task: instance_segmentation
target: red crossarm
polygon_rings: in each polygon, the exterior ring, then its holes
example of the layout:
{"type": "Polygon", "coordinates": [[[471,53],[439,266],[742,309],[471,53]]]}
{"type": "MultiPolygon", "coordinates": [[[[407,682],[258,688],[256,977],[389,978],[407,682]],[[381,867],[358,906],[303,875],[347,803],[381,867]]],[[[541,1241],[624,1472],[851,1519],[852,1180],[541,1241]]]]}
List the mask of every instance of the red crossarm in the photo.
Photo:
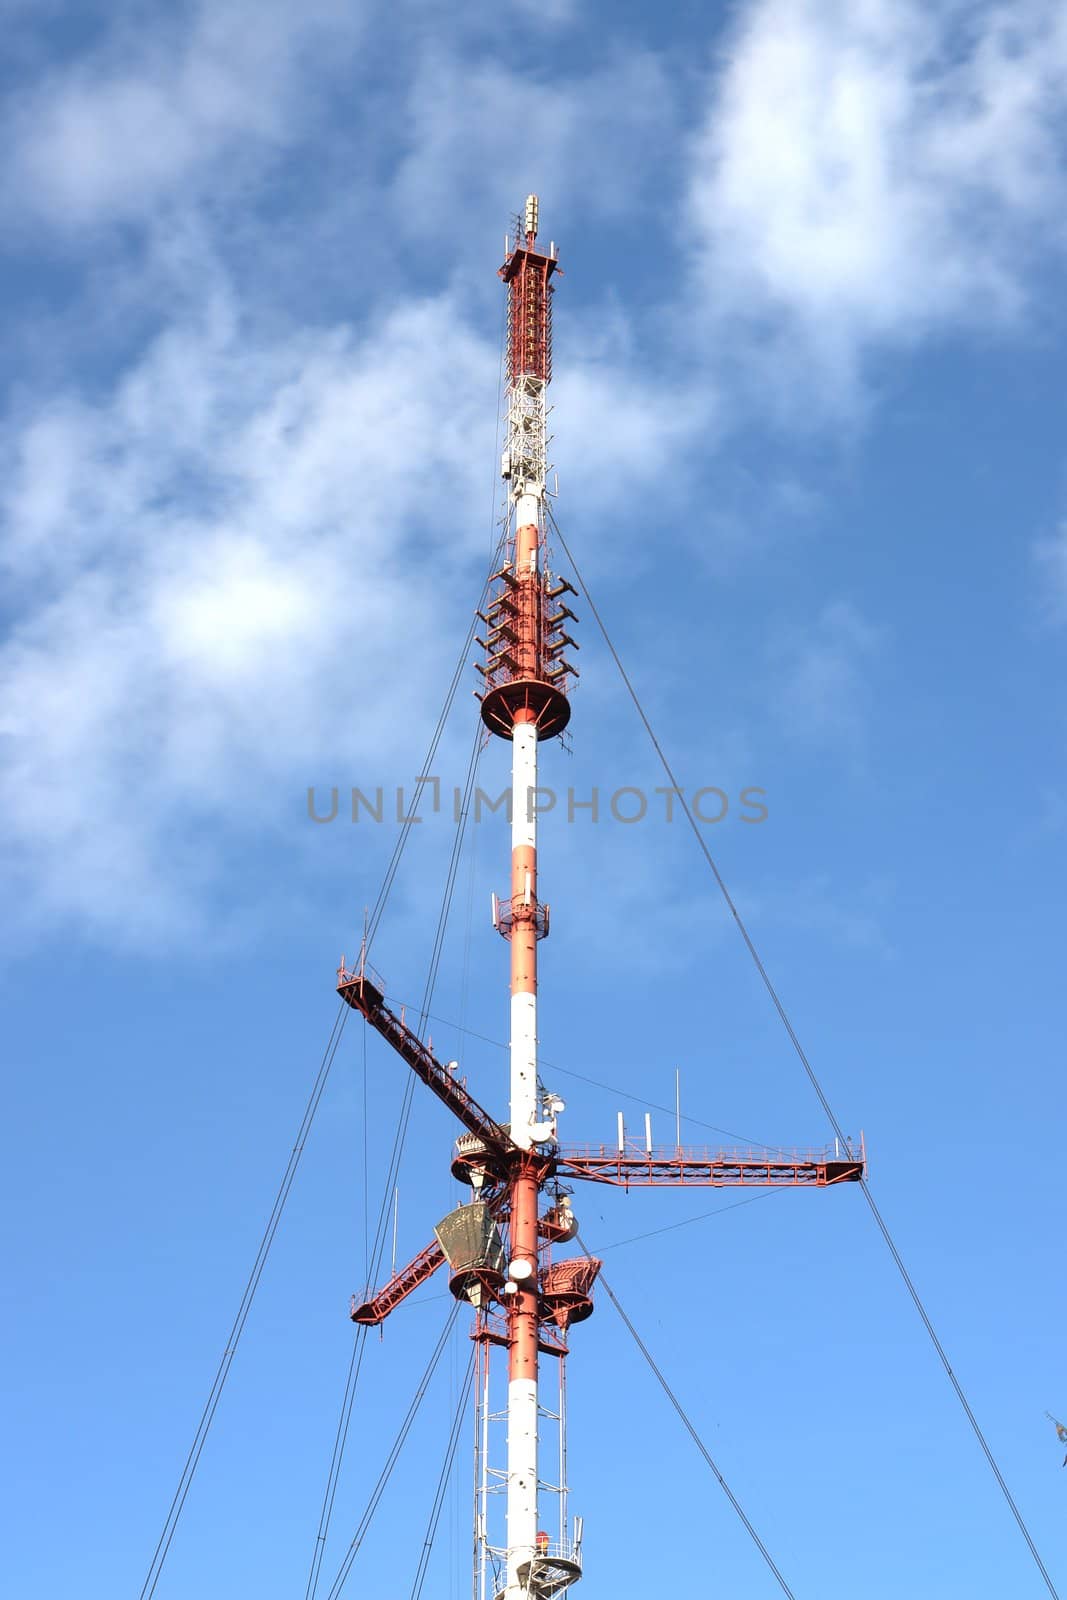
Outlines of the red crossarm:
{"type": "Polygon", "coordinates": [[[359,1324],[371,1326],[380,1324],[398,1304],[434,1274],[445,1261],[445,1256],[436,1240],[428,1246],[369,1300],[358,1306],[353,1295],[350,1313],[351,1320],[359,1324]]]}
{"type": "Polygon", "coordinates": [[[752,1187],[823,1186],[862,1180],[865,1160],[848,1152],[843,1156],[835,1150],[810,1151],[661,1149],[650,1151],[620,1150],[607,1146],[561,1148],[555,1165],[558,1176],[582,1179],[624,1187],[675,1186],[748,1186],[752,1187]]]}
{"type": "Polygon", "coordinates": [[[509,1138],[467,1090],[464,1084],[436,1059],[432,1052],[405,1023],[386,1006],[382,989],[363,971],[349,972],[342,960],[338,973],[338,992],[346,1003],[362,1014],[365,1018],[413,1069],[417,1075],[453,1113],[466,1129],[484,1141],[491,1150],[501,1153],[511,1147],[509,1138]]]}

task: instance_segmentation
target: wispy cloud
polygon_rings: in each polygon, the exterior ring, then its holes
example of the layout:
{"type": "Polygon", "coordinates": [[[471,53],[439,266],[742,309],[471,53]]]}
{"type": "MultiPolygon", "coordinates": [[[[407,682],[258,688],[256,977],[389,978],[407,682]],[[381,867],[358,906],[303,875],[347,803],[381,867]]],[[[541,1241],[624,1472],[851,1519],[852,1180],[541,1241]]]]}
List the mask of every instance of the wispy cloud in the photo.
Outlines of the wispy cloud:
{"type": "Polygon", "coordinates": [[[234,180],[235,167],[285,148],[315,108],[315,96],[303,92],[311,50],[320,77],[332,55],[347,54],[363,27],[359,9],[338,0],[309,0],[297,7],[281,1],[218,0],[154,13],[149,27],[142,12],[119,17],[95,49],[39,78],[11,100],[4,128],[7,203],[53,224],[70,227],[143,217],[145,209],[181,190],[188,201],[190,186],[217,186],[234,180]]]}
{"type": "Polygon", "coordinates": [[[870,669],[884,641],[884,631],[866,619],[852,603],[838,600],[825,606],[810,628],[790,627],[779,637],[775,652],[777,660],[771,691],[771,702],[783,730],[793,739],[821,748],[832,745],[856,753],[865,735],[871,696],[870,669]]]}
{"type": "MultiPolygon", "coordinates": [[[[352,92],[396,113],[384,129],[357,108],[336,141],[317,137],[324,106],[365,36],[372,10],[329,0],[221,1],[178,8],[149,31],[120,9],[86,53],[28,81],[6,111],[6,199],[63,253],[75,240],[87,264],[73,309],[27,320],[19,389],[0,428],[5,560],[14,623],[0,652],[6,869],[27,920],[74,918],[114,937],[196,923],[224,874],[225,841],[269,783],[410,756],[403,711],[430,697],[436,662],[430,607],[467,605],[486,543],[498,355],[482,241],[464,237],[460,217],[506,215],[530,186],[552,200],[548,227],[624,228],[635,208],[667,227],[664,195],[689,182],[689,210],[672,241],[696,247],[682,278],[665,252],[646,323],[664,338],[637,340],[606,249],[604,278],[564,285],[569,351],[553,390],[562,425],[556,454],[568,512],[598,530],[588,569],[632,546],[656,552],[642,513],[688,495],[701,559],[730,570],[764,538],[754,519],[809,518],[812,492],[788,469],[733,486],[715,456],[739,409],[731,387],[763,337],[783,360],[776,380],[787,397],[809,361],[803,420],[819,415],[819,380],[839,404],[871,348],[983,316],[1008,319],[1025,307],[1032,257],[1053,236],[1062,179],[1053,156],[1067,27],[1043,0],[974,15],[875,0],[758,0],[740,11],[689,146],[679,146],[685,102],[654,52],[622,43],[549,73],[491,51],[471,23],[446,38],[432,9],[412,0],[401,20],[421,24],[390,64],[387,89],[354,71],[352,92]],[[313,199],[287,238],[272,181],[305,140],[313,199]],[[345,293],[325,311],[306,284],[322,266],[345,293]],[[538,141],[514,109],[536,99],[538,141]],[[351,687],[360,686],[359,717],[337,715],[351,687]],[[404,671],[386,673],[402,635],[404,671]],[[358,253],[377,219],[373,258],[358,253]],[[92,253],[107,230],[106,271],[92,253]]],[[[861,739],[880,634],[852,605],[836,603],[780,641],[773,701],[791,735],[853,749],[861,739]]],[[[1059,540],[1038,552],[1052,594],[1067,586],[1059,540]]],[[[544,21],[579,20],[565,3],[544,21]]]]}
{"type": "Polygon", "coordinates": [[[7,434],[7,521],[12,582],[34,598],[0,652],[6,867],[23,888],[27,915],[76,915],[132,937],[194,915],[204,884],[221,865],[223,831],[256,815],[263,781],[339,759],[368,761],[394,749],[408,709],[430,691],[435,658],[429,610],[445,592],[468,605],[485,536],[484,463],[494,445],[486,400],[495,391],[496,353],[466,331],[443,300],[409,304],[363,338],[343,328],[246,341],[241,318],[223,303],[167,330],[96,405],[62,395],[7,434]],[[219,835],[190,874],[182,831],[197,820],[214,819],[219,835]],[[442,420],[432,398],[446,371],[453,394],[450,416],[442,420]],[[419,440],[420,472],[412,472],[412,440],[419,440]],[[385,671],[399,649],[403,674],[385,671]]]}
{"type": "Polygon", "coordinates": [[[530,189],[551,197],[553,216],[582,215],[586,224],[616,218],[646,201],[660,162],[667,158],[677,131],[676,111],[665,70],[653,53],[608,47],[605,60],[588,70],[542,73],[518,68],[480,51],[464,60],[441,39],[416,52],[417,67],[406,93],[407,148],[392,177],[387,200],[396,227],[425,240],[429,218],[457,236],[448,243],[450,261],[463,249],[460,216],[498,216],[505,221],[530,189]],[[519,108],[536,106],[536,136],[519,108]]]}
{"type": "Polygon", "coordinates": [[[1039,579],[1039,602],[1041,610],[1046,619],[1055,624],[1067,623],[1067,522],[1053,534],[1037,540],[1032,548],[1039,579]]]}
{"type": "Polygon", "coordinates": [[[707,118],[694,143],[689,206],[699,256],[695,271],[709,307],[719,319],[747,318],[751,334],[789,364],[788,382],[807,364],[803,416],[820,402],[831,408],[850,393],[868,350],[960,324],[998,323],[1017,316],[1027,299],[1034,262],[1063,240],[1062,96],[1067,77],[1067,15],[1050,0],[994,7],[925,6],[904,0],[759,0],[741,12],[713,87],[707,118]]]}

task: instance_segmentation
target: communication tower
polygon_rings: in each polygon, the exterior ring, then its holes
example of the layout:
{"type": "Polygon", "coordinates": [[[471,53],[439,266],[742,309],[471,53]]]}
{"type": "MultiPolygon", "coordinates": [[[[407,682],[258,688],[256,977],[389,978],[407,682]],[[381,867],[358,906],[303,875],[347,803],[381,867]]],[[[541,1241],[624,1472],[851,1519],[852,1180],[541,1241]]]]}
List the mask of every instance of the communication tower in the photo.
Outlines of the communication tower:
{"type": "Polygon", "coordinates": [[[548,459],[547,392],[552,375],[552,298],[560,270],[555,244],[539,247],[539,199],[532,194],[508,239],[501,275],[507,290],[506,427],[501,472],[508,491],[504,561],[492,577],[482,621],[481,717],[490,734],[511,744],[511,865],[508,892],[493,899],[493,923],[510,948],[510,1095],[507,1121],[499,1121],[472,1096],[453,1063],[442,1063],[385,999],[385,985],[364,959],[338,971],[338,991],[452,1111],[463,1129],[455,1144],[451,1172],[471,1187],[471,1199],[436,1224],[434,1241],[351,1315],[356,1324],[374,1326],[447,1262],[451,1292],[472,1306],[476,1364],[474,1600],[552,1600],[582,1576],[582,1519],[569,1513],[566,1442],[566,1367],[571,1329],[590,1317],[599,1262],[584,1253],[562,1254],[578,1233],[570,1187],[580,1181],[629,1187],[827,1187],[863,1177],[863,1148],[815,1151],[709,1150],[654,1146],[647,1117],[643,1139],[629,1139],[620,1119],[616,1145],[569,1147],[559,1142],[558,1121],[565,1104],[543,1088],[538,1069],[538,945],[550,932],[549,906],[540,898],[537,800],[540,744],[561,734],[570,720],[569,691],[576,676],[571,583],[550,572],[546,556],[548,459]]]}

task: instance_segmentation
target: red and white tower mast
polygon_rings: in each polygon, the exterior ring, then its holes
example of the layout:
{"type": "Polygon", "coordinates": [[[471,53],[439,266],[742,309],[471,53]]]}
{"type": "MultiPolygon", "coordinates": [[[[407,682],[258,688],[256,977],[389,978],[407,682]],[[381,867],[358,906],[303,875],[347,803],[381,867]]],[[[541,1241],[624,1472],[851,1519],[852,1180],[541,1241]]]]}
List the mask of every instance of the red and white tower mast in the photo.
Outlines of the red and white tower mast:
{"type": "Polygon", "coordinates": [[[491,576],[486,604],[481,716],[489,731],[512,746],[510,895],[494,902],[494,924],[510,945],[510,1121],[501,1124],[473,1097],[454,1062],[445,1064],[385,1001],[385,985],[362,958],[354,971],[341,963],[337,989],[454,1114],[465,1131],[456,1142],[451,1172],[472,1187],[471,1198],[436,1225],[435,1240],[351,1315],[356,1324],[375,1326],[448,1261],[452,1294],[474,1306],[476,1353],[475,1600],[553,1600],[581,1576],[581,1520],[568,1518],[565,1397],[569,1328],[592,1314],[591,1291],[601,1263],[583,1255],[552,1261],[553,1248],[574,1238],[577,1227],[564,1184],[578,1180],[621,1187],[828,1187],[862,1178],[865,1158],[860,1150],[687,1149],[653,1144],[650,1116],[642,1140],[627,1139],[620,1117],[616,1144],[567,1148],[557,1142],[556,1116],[563,1104],[543,1090],[538,1073],[538,944],[549,932],[549,907],[539,899],[537,843],[538,743],[561,734],[569,720],[568,685],[577,672],[565,654],[578,646],[566,630],[576,618],[563,599],[575,590],[550,574],[546,560],[547,390],[551,377],[551,304],[558,264],[555,247],[538,248],[538,197],[529,196],[499,269],[508,294],[506,349],[507,417],[502,472],[508,490],[502,566],[491,576]],[[502,1410],[492,1401],[491,1356],[507,1351],[507,1399],[502,1410]],[[541,1355],[555,1359],[559,1379],[555,1410],[538,1375],[541,1355]],[[544,1531],[538,1497],[557,1499],[552,1535],[544,1531]],[[506,1465],[496,1466],[493,1427],[506,1423],[506,1465]],[[553,1424],[559,1453],[551,1465],[538,1454],[553,1424]],[[504,1537],[495,1532],[500,1491],[507,1507],[504,1537]]]}
{"type": "Polygon", "coordinates": [[[512,743],[510,895],[496,913],[497,925],[510,941],[510,1136],[514,1149],[508,1177],[511,1258],[506,1306],[508,1362],[506,1600],[521,1600],[537,1550],[538,1514],[539,1193],[553,1166],[555,1121],[539,1094],[537,1055],[537,947],[548,930],[548,913],[538,897],[537,827],[538,741],[560,734],[569,719],[565,624],[571,613],[556,604],[564,590],[552,588],[545,560],[547,453],[547,388],[551,378],[551,307],[556,248],[538,249],[538,198],[531,194],[501,270],[508,292],[506,351],[507,417],[502,473],[509,490],[507,560],[495,577],[485,620],[487,655],[482,715],[490,732],[512,743]]]}

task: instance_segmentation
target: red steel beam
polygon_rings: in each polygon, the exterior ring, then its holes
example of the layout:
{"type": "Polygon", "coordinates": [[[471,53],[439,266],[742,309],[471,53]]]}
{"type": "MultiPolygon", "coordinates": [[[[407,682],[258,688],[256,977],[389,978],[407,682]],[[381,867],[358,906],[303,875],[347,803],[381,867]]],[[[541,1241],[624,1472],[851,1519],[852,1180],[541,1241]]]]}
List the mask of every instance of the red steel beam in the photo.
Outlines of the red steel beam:
{"type": "Polygon", "coordinates": [[[620,1151],[604,1146],[559,1150],[556,1162],[557,1175],[625,1187],[674,1186],[824,1187],[844,1182],[860,1182],[865,1172],[863,1159],[824,1151],[795,1151],[665,1150],[649,1152],[620,1151]]]}
{"type": "Polygon", "coordinates": [[[397,1305],[432,1276],[446,1260],[439,1244],[435,1240],[397,1274],[367,1302],[357,1306],[355,1296],[352,1297],[350,1319],[359,1324],[371,1326],[380,1324],[397,1305]]]}
{"type": "Polygon", "coordinates": [[[343,1000],[362,1015],[411,1067],[416,1074],[453,1113],[466,1129],[483,1140],[491,1151],[501,1154],[512,1148],[511,1142],[496,1122],[469,1093],[463,1083],[441,1063],[411,1029],[385,1005],[383,993],[365,974],[348,971],[343,964],[338,973],[338,992],[343,1000]]]}

